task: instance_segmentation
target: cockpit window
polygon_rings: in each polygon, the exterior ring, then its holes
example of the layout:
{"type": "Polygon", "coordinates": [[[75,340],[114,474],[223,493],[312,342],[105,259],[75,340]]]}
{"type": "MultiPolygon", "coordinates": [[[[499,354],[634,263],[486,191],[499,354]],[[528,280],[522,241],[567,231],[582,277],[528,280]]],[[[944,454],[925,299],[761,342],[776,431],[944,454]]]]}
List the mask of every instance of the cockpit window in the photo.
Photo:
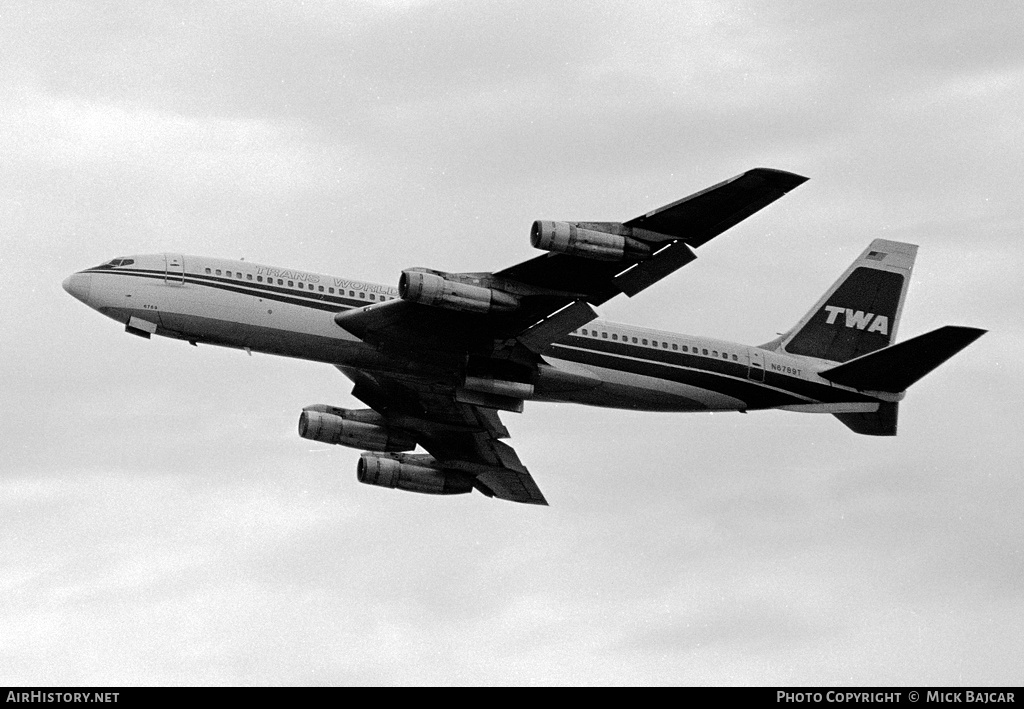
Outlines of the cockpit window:
{"type": "Polygon", "coordinates": [[[134,260],[127,258],[117,258],[100,265],[100,267],[114,267],[125,266],[129,265],[134,264],[134,260]]]}

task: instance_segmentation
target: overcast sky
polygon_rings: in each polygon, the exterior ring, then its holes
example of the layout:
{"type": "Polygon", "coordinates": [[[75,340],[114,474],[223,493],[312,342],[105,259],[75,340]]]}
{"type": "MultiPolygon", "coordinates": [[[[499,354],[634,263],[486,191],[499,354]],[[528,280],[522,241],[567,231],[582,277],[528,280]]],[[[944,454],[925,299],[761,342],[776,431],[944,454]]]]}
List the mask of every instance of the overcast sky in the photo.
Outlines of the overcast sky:
{"type": "Polygon", "coordinates": [[[1024,169],[1024,13],[1019,2],[472,2],[422,1],[178,3],[22,2],[0,1],[0,546],[0,684],[1020,684],[1024,665],[1024,405],[1021,176],[1024,169]],[[355,450],[309,443],[295,433],[300,408],[316,402],[355,407],[348,382],[329,366],[134,336],[65,294],[59,284],[70,273],[120,255],[166,251],[238,258],[394,285],[402,268],[494,271],[534,255],[527,238],[533,219],[626,220],[758,165],[793,171],[813,179],[705,247],[697,261],[640,296],[602,305],[604,318],[758,344],[794,323],[873,237],[921,245],[900,334],[905,338],[950,323],[988,328],[990,333],[913,388],[902,406],[898,438],[857,437],[832,417],[783,413],[661,415],[528,403],[523,415],[503,415],[517,450],[552,505],[541,509],[470,495],[440,499],[357,484],[355,450]]]}

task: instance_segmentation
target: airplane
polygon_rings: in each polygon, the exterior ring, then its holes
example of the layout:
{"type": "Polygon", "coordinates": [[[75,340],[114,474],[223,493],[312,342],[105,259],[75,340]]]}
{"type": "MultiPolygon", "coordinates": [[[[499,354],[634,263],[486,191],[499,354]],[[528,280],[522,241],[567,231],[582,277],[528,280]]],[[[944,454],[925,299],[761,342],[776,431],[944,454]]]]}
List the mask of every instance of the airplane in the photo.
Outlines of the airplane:
{"type": "Polygon", "coordinates": [[[696,249],[806,181],[805,177],[776,169],[756,168],[626,222],[535,221],[530,242],[544,254],[497,272],[453,273],[418,267],[402,271],[397,287],[250,262],[168,253],[119,257],[67,277],[62,287],[75,298],[125,326],[126,332],[149,339],[152,335],[332,364],[354,383],[352,394],[369,408],[351,409],[322,404],[308,406],[300,413],[298,434],[305,439],[361,449],[356,479],[369,485],[439,495],[479,492],[489,497],[531,504],[549,504],[512,447],[498,411],[522,412],[526,400],[652,411],[747,411],[768,409],[831,414],[858,435],[895,436],[898,410],[907,388],[985,333],[982,329],[949,325],[899,343],[894,342],[918,246],[876,238],[794,327],[769,342],[753,346],[605,321],[593,309],[618,295],[633,296],[696,259],[696,249]]]}

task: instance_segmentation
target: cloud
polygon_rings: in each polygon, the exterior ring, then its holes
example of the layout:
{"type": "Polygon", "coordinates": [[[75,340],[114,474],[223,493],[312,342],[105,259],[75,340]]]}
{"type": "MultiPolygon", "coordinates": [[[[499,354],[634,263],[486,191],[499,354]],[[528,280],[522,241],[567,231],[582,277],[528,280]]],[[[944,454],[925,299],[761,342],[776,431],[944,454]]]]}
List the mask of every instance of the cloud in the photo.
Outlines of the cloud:
{"type": "Polygon", "coordinates": [[[1015,53],[1018,8],[979,13],[974,6],[811,3],[773,7],[711,1],[628,4],[390,2],[114,6],[94,4],[13,7],[0,34],[8,51],[0,75],[0,240],[4,449],[0,451],[5,615],[0,651],[9,675],[26,684],[369,684],[1006,683],[1021,652],[1020,537],[1020,366],[1014,360],[1021,218],[1016,153],[1021,63],[1015,53]],[[329,366],[132,337],[67,297],[58,284],[71,271],[120,254],[166,250],[234,256],[389,283],[404,266],[493,270],[532,256],[525,238],[533,218],[627,219],[758,164],[809,174],[813,181],[701,250],[699,260],[643,296],[606,304],[607,317],[758,343],[795,321],[872,237],[906,239],[922,246],[902,333],[909,336],[950,321],[991,327],[991,333],[915,387],[901,407],[901,435],[894,440],[856,438],[831,417],[789,414],[663,415],[529,403],[523,417],[505,416],[517,450],[553,504],[548,510],[524,509],[471,496],[439,499],[358,485],[354,451],[311,445],[295,437],[295,415],[307,403],[353,405],[348,384],[329,366]]]}
{"type": "Polygon", "coordinates": [[[174,182],[180,189],[249,190],[254,193],[303,191],[327,179],[334,172],[296,127],[259,119],[196,117],[175,114],[143,106],[133,106],[50,94],[33,87],[8,85],[0,120],[5,130],[1,148],[21,169],[66,170],[91,174],[96,180],[111,172],[121,177],[132,176],[156,183],[174,182]]]}

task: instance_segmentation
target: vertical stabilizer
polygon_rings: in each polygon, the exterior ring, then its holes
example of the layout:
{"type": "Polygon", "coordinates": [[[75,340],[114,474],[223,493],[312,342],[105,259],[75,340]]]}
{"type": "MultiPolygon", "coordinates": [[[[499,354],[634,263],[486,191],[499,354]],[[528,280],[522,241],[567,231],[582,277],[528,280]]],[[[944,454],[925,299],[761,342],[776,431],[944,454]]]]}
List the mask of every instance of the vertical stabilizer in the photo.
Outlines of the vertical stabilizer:
{"type": "Polygon", "coordinates": [[[870,245],[802,320],[782,337],[764,346],[769,349],[838,362],[844,362],[888,346],[894,341],[917,249],[913,244],[876,239],[870,245]]]}

